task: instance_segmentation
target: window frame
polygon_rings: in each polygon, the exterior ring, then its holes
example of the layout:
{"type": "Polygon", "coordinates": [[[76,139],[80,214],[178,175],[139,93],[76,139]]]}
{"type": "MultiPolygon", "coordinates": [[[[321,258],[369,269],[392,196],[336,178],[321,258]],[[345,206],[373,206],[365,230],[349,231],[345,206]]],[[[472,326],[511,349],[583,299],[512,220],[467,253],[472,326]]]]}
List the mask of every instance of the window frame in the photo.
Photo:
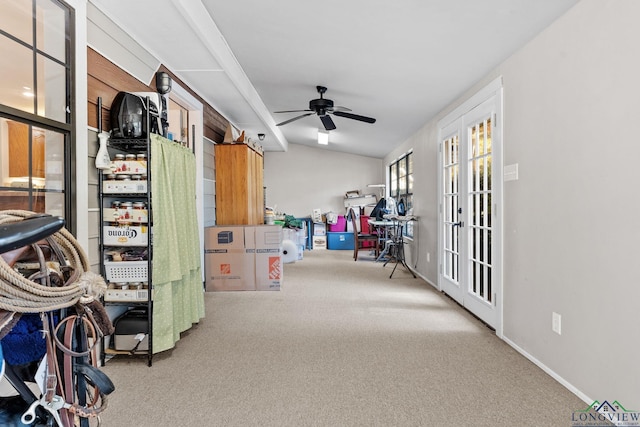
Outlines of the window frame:
{"type": "MultiPolygon", "coordinates": [[[[388,166],[388,196],[392,198],[398,202],[402,199],[404,199],[406,210],[408,211],[413,208],[413,196],[414,192],[413,185],[413,165],[414,161],[412,149],[399,157],[388,166]]],[[[408,222],[406,227],[404,227],[403,234],[407,237],[413,237],[413,222],[408,222]]]]}
{"type": "MultiPolygon", "coordinates": [[[[34,92],[37,96],[37,83],[38,79],[37,68],[38,56],[46,58],[64,66],[65,72],[65,102],[66,106],[65,123],[37,114],[37,97],[34,102],[34,112],[29,112],[0,103],[0,118],[17,122],[33,127],[60,133],[64,139],[64,152],[63,156],[64,166],[63,178],[64,182],[63,190],[41,189],[36,189],[31,185],[27,188],[22,189],[0,186],[2,190],[25,192],[29,194],[29,207],[34,206],[34,194],[41,192],[51,192],[62,193],[64,199],[63,206],[65,222],[65,226],[71,233],[75,233],[76,219],[73,214],[73,202],[76,189],[74,185],[75,179],[76,161],[73,155],[76,145],[76,136],[75,127],[76,123],[75,80],[75,59],[76,55],[75,44],[76,31],[75,24],[75,9],[65,2],[58,0],[48,0],[49,2],[57,5],[65,11],[65,57],[64,64],[56,58],[39,48],[34,26],[33,44],[28,44],[0,28],[0,38],[8,38],[32,49],[33,53],[33,68],[34,92]]],[[[32,0],[32,19],[36,21],[36,6],[39,0],[32,0]]],[[[30,171],[30,183],[34,175],[30,171]]]]}

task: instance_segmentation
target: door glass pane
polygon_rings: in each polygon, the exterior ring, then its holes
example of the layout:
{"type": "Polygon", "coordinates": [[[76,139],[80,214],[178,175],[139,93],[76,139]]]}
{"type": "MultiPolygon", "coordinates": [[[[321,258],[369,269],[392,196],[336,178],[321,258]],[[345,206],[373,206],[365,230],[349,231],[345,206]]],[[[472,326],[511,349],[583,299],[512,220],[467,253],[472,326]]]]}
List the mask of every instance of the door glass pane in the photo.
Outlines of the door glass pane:
{"type": "Polygon", "coordinates": [[[470,208],[469,247],[470,251],[469,258],[469,292],[487,303],[491,303],[493,298],[491,286],[491,254],[492,250],[491,233],[491,183],[492,179],[491,170],[492,165],[491,142],[491,120],[487,119],[477,123],[470,128],[469,142],[471,146],[470,152],[472,156],[469,160],[470,187],[468,194],[468,199],[470,208]]]}
{"type": "MultiPolygon", "coordinates": [[[[21,40],[31,45],[33,40],[32,21],[32,0],[0,0],[0,9],[3,13],[0,13],[0,28],[4,31],[21,40]]],[[[2,61],[4,66],[9,61],[2,61]]]]}
{"type": "Polygon", "coordinates": [[[0,119],[0,205],[3,210],[18,209],[55,214],[64,217],[64,170],[65,134],[30,126],[28,124],[6,119],[0,119]]]}
{"type": "Polygon", "coordinates": [[[66,86],[66,67],[41,55],[38,55],[37,67],[38,85],[38,115],[53,119],[62,122],[66,122],[67,107],[66,86]]]}
{"type": "Polygon", "coordinates": [[[43,156],[45,160],[44,171],[44,188],[48,190],[56,190],[60,191],[64,190],[64,172],[65,168],[64,161],[64,157],[65,139],[64,134],[58,132],[35,129],[33,134],[37,135],[40,134],[43,141],[45,150],[43,156]]]}
{"type": "Polygon", "coordinates": [[[0,58],[11,58],[11,60],[2,60],[2,78],[0,78],[0,104],[6,105],[27,112],[34,113],[34,97],[33,88],[34,84],[33,73],[33,54],[32,50],[6,37],[0,35],[0,58]]]}
{"type": "Polygon", "coordinates": [[[444,221],[443,225],[444,247],[443,262],[444,260],[443,273],[444,277],[455,283],[459,281],[459,227],[457,223],[459,220],[459,178],[458,153],[458,137],[454,136],[443,141],[443,190],[444,194],[443,201],[443,211],[444,221]]]}
{"type": "Polygon", "coordinates": [[[66,52],[67,29],[66,20],[67,13],[60,5],[50,0],[38,0],[36,4],[36,47],[40,50],[57,59],[62,62],[65,62],[66,52]]]}

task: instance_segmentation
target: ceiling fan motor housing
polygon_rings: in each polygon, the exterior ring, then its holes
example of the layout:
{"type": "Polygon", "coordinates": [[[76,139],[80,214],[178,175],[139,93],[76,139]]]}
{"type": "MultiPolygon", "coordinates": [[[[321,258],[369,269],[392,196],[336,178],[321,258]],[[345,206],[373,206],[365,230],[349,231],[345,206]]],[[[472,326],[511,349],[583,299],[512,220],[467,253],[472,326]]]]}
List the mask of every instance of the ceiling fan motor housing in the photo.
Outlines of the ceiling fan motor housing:
{"type": "Polygon", "coordinates": [[[327,112],[327,110],[332,110],[334,106],[334,102],[329,99],[320,98],[318,99],[314,99],[309,102],[309,109],[317,112],[318,115],[325,115],[327,112]]]}
{"type": "Polygon", "coordinates": [[[334,104],[333,100],[322,97],[327,90],[327,88],[323,86],[317,86],[316,88],[320,96],[318,99],[312,99],[309,103],[309,110],[303,110],[276,111],[276,113],[290,113],[297,112],[302,114],[279,123],[275,126],[281,126],[311,115],[316,114],[321,119],[322,123],[327,131],[333,130],[337,129],[330,115],[335,115],[341,117],[368,123],[375,123],[376,120],[373,118],[350,113],[350,109],[343,107],[335,107],[338,109],[334,111],[334,104]]]}

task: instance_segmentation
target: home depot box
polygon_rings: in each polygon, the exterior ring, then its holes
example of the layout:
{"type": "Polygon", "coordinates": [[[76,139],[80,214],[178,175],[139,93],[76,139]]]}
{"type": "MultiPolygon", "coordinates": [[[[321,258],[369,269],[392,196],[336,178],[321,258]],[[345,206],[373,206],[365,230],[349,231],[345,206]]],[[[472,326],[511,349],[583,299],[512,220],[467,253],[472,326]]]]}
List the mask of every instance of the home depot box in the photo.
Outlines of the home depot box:
{"type": "Polygon", "coordinates": [[[205,287],[207,291],[230,291],[255,290],[255,270],[253,249],[245,248],[245,226],[218,226],[216,227],[206,227],[205,232],[205,287]]]}
{"type": "Polygon", "coordinates": [[[255,273],[255,284],[256,290],[263,291],[271,290],[276,291],[280,290],[283,278],[283,265],[281,256],[282,250],[283,230],[279,225],[247,226],[245,232],[247,247],[253,247],[254,251],[255,273]]]}

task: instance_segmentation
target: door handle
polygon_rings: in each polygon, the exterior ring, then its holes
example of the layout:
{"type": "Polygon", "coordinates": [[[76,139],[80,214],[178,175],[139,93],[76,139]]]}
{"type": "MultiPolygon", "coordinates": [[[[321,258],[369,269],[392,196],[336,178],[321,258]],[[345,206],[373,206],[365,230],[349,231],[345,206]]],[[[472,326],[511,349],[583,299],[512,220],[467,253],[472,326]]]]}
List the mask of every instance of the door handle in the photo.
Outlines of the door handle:
{"type": "Polygon", "coordinates": [[[451,225],[454,227],[458,226],[460,227],[464,227],[464,223],[462,221],[458,221],[460,222],[454,223],[451,225]]]}

